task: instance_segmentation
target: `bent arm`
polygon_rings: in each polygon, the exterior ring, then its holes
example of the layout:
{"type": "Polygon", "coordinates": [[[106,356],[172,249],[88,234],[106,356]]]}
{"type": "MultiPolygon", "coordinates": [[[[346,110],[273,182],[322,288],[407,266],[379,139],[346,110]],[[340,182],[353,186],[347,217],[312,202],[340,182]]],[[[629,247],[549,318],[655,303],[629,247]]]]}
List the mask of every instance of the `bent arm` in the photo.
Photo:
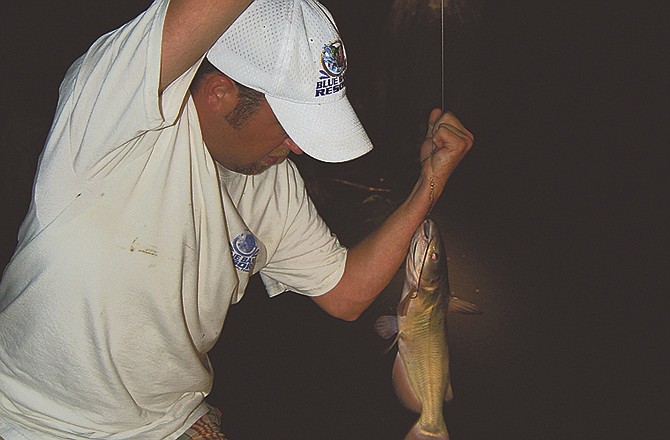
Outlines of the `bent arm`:
{"type": "Polygon", "coordinates": [[[344,274],[336,286],[324,295],[312,297],[317,304],[328,313],[341,319],[352,321],[358,318],[388,284],[402,263],[406,255],[411,238],[428,211],[428,199],[427,186],[422,182],[417,184],[414,193],[376,230],[348,251],[344,274]]]}
{"type": "Polygon", "coordinates": [[[202,57],[223,33],[252,1],[248,0],[171,0],[166,14],[163,31],[161,62],[160,89],[161,93],[170,84],[202,57]]]}
{"type": "Polygon", "coordinates": [[[447,180],[455,168],[472,146],[475,137],[450,112],[445,114],[435,108],[429,118],[429,129],[427,137],[420,149],[420,156],[422,163],[422,171],[411,193],[401,206],[395,210],[380,227],[349,251],[343,276],[336,286],[326,294],[313,298],[316,303],[329,314],[342,319],[352,321],[358,318],[388,284],[402,263],[407,253],[412,236],[422,222],[432,206],[442,193],[447,180]]]}

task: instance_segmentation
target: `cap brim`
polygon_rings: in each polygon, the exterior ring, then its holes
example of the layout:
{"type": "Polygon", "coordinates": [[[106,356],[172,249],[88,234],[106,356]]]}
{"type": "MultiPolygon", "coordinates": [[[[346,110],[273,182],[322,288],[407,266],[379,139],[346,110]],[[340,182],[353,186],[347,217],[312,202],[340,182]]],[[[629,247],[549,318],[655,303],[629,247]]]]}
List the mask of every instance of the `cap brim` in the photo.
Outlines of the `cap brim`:
{"type": "Polygon", "coordinates": [[[316,104],[298,103],[272,97],[266,94],[266,98],[278,120],[291,139],[308,155],[318,160],[332,163],[349,161],[364,155],[372,149],[372,144],[348,100],[345,96],[338,100],[316,104]]]}

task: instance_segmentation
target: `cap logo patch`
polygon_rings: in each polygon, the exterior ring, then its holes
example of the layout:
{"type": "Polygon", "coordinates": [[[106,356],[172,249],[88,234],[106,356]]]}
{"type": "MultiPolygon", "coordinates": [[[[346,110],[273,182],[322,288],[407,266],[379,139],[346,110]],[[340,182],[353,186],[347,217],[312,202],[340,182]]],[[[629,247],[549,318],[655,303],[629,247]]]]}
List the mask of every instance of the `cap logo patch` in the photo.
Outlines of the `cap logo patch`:
{"type": "Polygon", "coordinates": [[[259,250],[254,235],[248,231],[244,231],[232,240],[230,247],[234,266],[238,269],[245,272],[250,272],[254,265],[259,250]]]}
{"type": "Polygon", "coordinates": [[[345,80],[344,76],[347,66],[346,56],[343,44],[339,39],[323,46],[321,54],[321,62],[323,69],[319,71],[320,75],[316,87],[315,97],[328,95],[339,92],[345,88],[345,80]]]}

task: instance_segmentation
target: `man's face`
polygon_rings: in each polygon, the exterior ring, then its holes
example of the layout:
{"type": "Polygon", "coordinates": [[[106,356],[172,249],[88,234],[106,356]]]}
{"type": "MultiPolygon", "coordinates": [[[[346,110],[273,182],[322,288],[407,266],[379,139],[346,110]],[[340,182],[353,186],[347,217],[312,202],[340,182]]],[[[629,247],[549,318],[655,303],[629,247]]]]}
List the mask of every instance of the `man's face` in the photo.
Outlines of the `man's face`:
{"type": "Polygon", "coordinates": [[[267,101],[264,98],[259,108],[238,128],[234,128],[224,121],[219,121],[221,125],[210,132],[211,138],[206,140],[207,146],[213,158],[223,166],[233,171],[243,174],[252,175],[261,173],[273,165],[283,162],[291,151],[299,155],[303,151],[290,139],[276,118],[267,101]]]}

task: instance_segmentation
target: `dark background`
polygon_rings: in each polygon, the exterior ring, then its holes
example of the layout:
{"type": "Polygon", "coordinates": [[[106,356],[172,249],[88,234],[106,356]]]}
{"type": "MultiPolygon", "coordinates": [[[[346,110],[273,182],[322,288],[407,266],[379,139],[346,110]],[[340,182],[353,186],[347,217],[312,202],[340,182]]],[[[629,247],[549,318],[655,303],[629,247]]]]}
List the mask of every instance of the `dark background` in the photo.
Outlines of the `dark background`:
{"type": "MultiPolygon", "coordinates": [[[[450,4],[446,18],[446,104],[476,136],[475,146],[454,175],[433,214],[446,239],[452,292],[477,303],[486,312],[480,316],[448,316],[455,400],[444,409],[453,439],[667,439],[668,390],[667,317],[667,178],[668,75],[662,69],[667,59],[668,25],[659,3],[465,0],[450,4]]],[[[227,432],[233,440],[302,439],[401,439],[417,417],[398,405],[390,384],[393,353],[383,354],[386,344],[373,333],[374,319],[395,309],[401,274],[358,321],[346,324],[329,317],[307,299],[289,293],[270,300],[255,279],[242,302],[231,309],[222,338],[211,355],[217,376],[211,400],[223,409],[227,432]]],[[[348,94],[377,148],[372,153],[351,163],[327,166],[303,157],[297,161],[326,220],[346,245],[354,244],[407,196],[418,170],[415,147],[430,107],[440,105],[440,20],[430,1],[405,1],[394,11],[391,0],[325,2],[338,22],[349,55],[348,94]],[[386,190],[361,190],[347,182],[386,190]]],[[[4,266],[13,252],[17,228],[27,209],[35,166],[53,115],[58,86],[68,66],[100,35],[120,25],[148,6],[149,2],[89,0],[63,3],[26,1],[6,13],[2,29],[3,113],[0,135],[1,207],[0,263],[4,266]]]]}

